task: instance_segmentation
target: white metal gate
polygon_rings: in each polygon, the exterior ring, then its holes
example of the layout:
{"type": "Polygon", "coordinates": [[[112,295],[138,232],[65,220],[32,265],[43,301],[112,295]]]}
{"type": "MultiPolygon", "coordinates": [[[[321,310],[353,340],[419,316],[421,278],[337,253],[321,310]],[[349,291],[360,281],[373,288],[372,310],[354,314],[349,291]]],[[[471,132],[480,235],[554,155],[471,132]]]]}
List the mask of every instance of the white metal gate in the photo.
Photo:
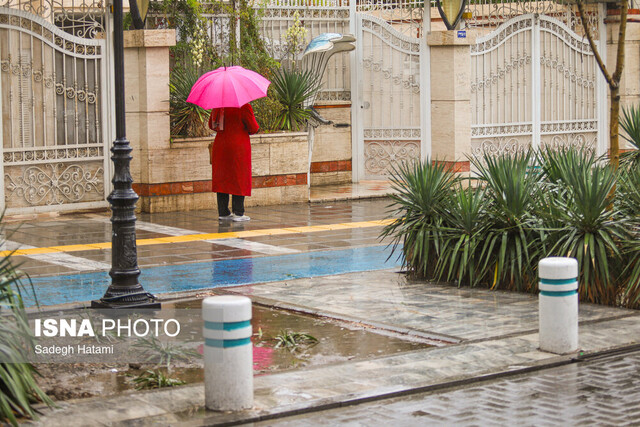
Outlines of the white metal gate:
{"type": "MultiPolygon", "coordinates": [[[[109,178],[108,139],[110,123],[105,121],[106,101],[106,40],[80,37],[66,32],[41,16],[26,11],[8,7],[0,7],[0,110],[2,117],[0,128],[0,145],[2,149],[0,203],[10,213],[74,209],[107,206],[106,197],[109,190],[109,178]]],[[[66,16],[59,10],[57,20],[73,19],[74,15],[66,16]]],[[[85,34],[90,23],[83,21],[85,34]]]]}
{"type": "MultiPolygon", "coordinates": [[[[356,12],[356,70],[354,82],[357,86],[357,97],[353,104],[354,112],[353,128],[354,136],[354,180],[378,178],[388,175],[392,167],[404,161],[423,158],[428,154],[428,133],[425,129],[426,103],[429,74],[425,59],[426,45],[421,33],[422,18],[415,20],[419,26],[411,25],[411,19],[400,20],[384,19],[384,9],[377,14],[356,12]]],[[[409,14],[422,13],[422,7],[407,9],[409,14]]]]}
{"type": "Polygon", "coordinates": [[[587,40],[553,17],[535,14],[526,14],[509,20],[488,35],[478,38],[476,44],[471,46],[472,64],[471,102],[472,106],[472,149],[474,156],[486,151],[494,153],[523,151],[531,147],[570,145],[603,152],[603,138],[599,138],[606,114],[606,96],[602,99],[602,79],[593,54],[587,40]]]}

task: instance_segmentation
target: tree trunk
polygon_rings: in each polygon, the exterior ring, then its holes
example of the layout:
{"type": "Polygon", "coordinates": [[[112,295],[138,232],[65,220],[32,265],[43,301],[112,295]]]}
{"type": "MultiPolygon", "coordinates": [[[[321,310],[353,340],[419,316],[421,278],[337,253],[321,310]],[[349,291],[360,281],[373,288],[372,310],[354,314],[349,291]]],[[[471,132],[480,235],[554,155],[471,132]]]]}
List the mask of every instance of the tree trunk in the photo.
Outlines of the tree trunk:
{"type": "Polygon", "coordinates": [[[620,93],[619,86],[618,85],[610,87],[611,102],[610,105],[610,127],[609,131],[610,135],[610,147],[609,152],[610,160],[610,164],[614,170],[617,170],[619,165],[620,152],[619,147],[619,126],[620,104],[620,93]]]}
{"type": "Polygon", "coordinates": [[[585,0],[576,0],[576,4],[578,8],[582,25],[597,63],[602,72],[609,87],[611,99],[610,102],[610,121],[609,125],[610,145],[609,149],[610,163],[614,170],[618,169],[620,156],[619,143],[620,90],[619,86],[624,66],[625,52],[624,52],[628,6],[627,0],[617,0],[620,11],[620,23],[618,31],[618,35],[616,59],[616,64],[614,73],[610,74],[595,44],[591,30],[588,24],[586,12],[584,8],[585,0]]]}

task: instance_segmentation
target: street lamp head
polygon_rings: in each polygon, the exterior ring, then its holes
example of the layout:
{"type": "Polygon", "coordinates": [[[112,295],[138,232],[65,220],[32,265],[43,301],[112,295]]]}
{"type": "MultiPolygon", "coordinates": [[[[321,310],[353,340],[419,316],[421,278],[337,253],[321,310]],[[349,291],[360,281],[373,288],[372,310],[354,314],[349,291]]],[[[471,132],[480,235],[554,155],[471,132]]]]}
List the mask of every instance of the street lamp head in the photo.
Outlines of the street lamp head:
{"type": "Polygon", "coordinates": [[[437,4],[438,10],[448,30],[452,30],[456,28],[462,17],[467,1],[468,0],[436,0],[437,4]]]}

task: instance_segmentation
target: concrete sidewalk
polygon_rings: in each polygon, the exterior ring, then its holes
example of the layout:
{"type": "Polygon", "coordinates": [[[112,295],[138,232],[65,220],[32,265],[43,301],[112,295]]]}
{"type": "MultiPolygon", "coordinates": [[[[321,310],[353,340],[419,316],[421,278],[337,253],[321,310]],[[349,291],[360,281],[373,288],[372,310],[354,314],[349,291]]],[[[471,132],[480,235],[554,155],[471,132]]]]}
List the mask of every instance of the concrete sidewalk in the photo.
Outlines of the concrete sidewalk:
{"type": "Polygon", "coordinates": [[[255,378],[255,409],[234,413],[216,413],[203,410],[204,392],[201,385],[165,390],[63,402],[58,410],[49,411],[40,421],[40,425],[207,425],[251,422],[439,389],[566,364],[574,360],[637,345],[640,341],[640,312],[584,304],[580,306],[580,351],[575,354],[560,356],[538,351],[537,320],[537,298],[533,296],[482,290],[461,289],[418,282],[408,282],[403,275],[387,270],[229,288],[222,291],[249,295],[255,302],[357,322],[373,329],[385,329],[432,338],[437,347],[395,355],[259,376],[255,378]]]}

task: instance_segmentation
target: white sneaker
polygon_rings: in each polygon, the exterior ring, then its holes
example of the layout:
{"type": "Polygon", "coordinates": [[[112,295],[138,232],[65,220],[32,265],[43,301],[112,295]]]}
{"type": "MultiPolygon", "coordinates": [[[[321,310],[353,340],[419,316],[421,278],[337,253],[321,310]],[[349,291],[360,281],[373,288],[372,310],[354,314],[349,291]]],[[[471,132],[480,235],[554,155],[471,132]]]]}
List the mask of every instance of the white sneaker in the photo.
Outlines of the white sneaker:
{"type": "Polygon", "coordinates": [[[226,216],[219,216],[219,221],[230,221],[234,220],[235,215],[234,214],[230,214],[226,216]]]}
{"type": "Polygon", "coordinates": [[[234,215],[232,219],[230,219],[234,222],[240,222],[249,221],[250,219],[250,217],[245,215],[240,216],[234,215]]]}

